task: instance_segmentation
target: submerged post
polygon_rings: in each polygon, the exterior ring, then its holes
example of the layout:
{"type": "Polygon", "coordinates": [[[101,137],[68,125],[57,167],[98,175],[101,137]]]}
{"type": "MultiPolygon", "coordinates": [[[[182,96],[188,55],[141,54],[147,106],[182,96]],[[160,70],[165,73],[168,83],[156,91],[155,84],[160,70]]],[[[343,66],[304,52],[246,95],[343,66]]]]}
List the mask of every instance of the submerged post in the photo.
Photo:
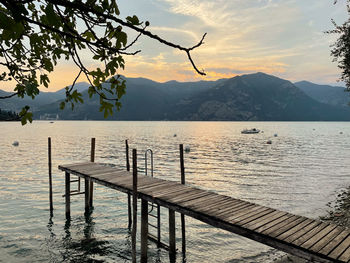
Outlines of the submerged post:
{"type": "Polygon", "coordinates": [[[48,160],[49,184],[49,195],[50,211],[50,215],[53,216],[53,202],[52,185],[52,164],[51,147],[51,139],[52,138],[48,137],[48,160]]]}
{"type": "MultiPolygon", "coordinates": [[[[132,221],[131,208],[131,196],[128,192],[128,228],[130,229],[132,225],[132,221]]],[[[129,153],[129,151],[128,140],[125,140],[126,148],[126,165],[127,171],[130,171],[129,153]]]]}
{"type": "Polygon", "coordinates": [[[175,227],[175,211],[171,209],[169,209],[169,253],[171,258],[175,257],[176,251],[176,244],[175,227]]]}
{"type": "Polygon", "coordinates": [[[147,261],[148,240],[148,203],[146,200],[142,199],[141,202],[141,263],[146,263],[147,261]]]}
{"type": "MultiPolygon", "coordinates": [[[[93,183],[90,179],[89,186],[89,208],[92,208],[93,204],[93,183]]],[[[91,138],[91,148],[90,161],[93,162],[95,161],[95,138],[91,138]]]]}
{"type": "MultiPolygon", "coordinates": [[[[180,160],[181,178],[181,184],[185,184],[185,174],[184,161],[184,157],[183,144],[181,144],[179,145],[180,155],[180,160]]],[[[185,217],[182,213],[181,215],[181,220],[182,238],[182,253],[185,254],[186,252],[186,238],[185,221],[185,217]]]]}
{"type": "Polygon", "coordinates": [[[66,219],[69,219],[70,217],[70,174],[67,172],[65,172],[65,200],[66,204],[65,205],[66,219]]]}
{"type": "Polygon", "coordinates": [[[132,262],[135,263],[136,263],[136,242],[137,222],[137,150],[135,149],[134,148],[132,152],[133,162],[133,214],[132,233],[132,262]]]}

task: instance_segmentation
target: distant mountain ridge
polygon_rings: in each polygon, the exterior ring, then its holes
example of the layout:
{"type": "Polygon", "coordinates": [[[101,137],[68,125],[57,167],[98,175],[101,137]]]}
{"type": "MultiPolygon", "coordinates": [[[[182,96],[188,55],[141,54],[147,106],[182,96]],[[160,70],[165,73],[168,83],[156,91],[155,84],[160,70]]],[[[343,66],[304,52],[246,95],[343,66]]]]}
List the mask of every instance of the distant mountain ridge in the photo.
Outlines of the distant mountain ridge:
{"type": "Polygon", "coordinates": [[[316,84],[306,81],[300,81],[293,84],[299,88],[309,96],[314,99],[322,103],[329,104],[335,106],[348,107],[349,105],[350,97],[350,93],[345,93],[345,89],[344,87],[325,85],[320,85],[316,84]]]}
{"type": "MultiPolygon", "coordinates": [[[[126,78],[127,88],[126,93],[121,100],[122,106],[121,111],[114,114],[109,120],[195,120],[246,121],[250,120],[271,121],[345,121],[350,120],[350,109],[344,106],[343,101],[339,107],[334,104],[341,99],[324,100],[328,95],[317,97],[314,91],[307,87],[317,84],[302,82],[294,83],[263,73],[255,73],[227,79],[222,79],[215,81],[183,82],[172,81],[161,83],[142,78],[126,78]]],[[[103,115],[99,110],[99,97],[88,98],[87,89],[89,85],[85,83],[79,83],[79,91],[83,93],[84,104],[78,105],[73,112],[68,108],[62,111],[58,109],[59,101],[63,99],[65,94],[64,90],[44,95],[42,99],[46,96],[50,101],[45,105],[35,105],[35,118],[45,115],[58,115],[60,119],[81,120],[85,119],[96,120],[104,120],[103,115]]],[[[326,92],[328,87],[322,87],[326,92]]]]}

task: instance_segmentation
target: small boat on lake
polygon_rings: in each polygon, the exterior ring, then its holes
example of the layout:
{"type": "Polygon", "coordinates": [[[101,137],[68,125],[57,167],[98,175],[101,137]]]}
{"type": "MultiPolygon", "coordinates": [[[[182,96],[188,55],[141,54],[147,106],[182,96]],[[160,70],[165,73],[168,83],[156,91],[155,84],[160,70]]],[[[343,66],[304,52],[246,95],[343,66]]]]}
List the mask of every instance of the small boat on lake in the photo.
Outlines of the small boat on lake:
{"type": "Polygon", "coordinates": [[[240,132],[243,134],[256,134],[260,132],[260,130],[255,128],[251,128],[253,129],[245,129],[240,132]]]}

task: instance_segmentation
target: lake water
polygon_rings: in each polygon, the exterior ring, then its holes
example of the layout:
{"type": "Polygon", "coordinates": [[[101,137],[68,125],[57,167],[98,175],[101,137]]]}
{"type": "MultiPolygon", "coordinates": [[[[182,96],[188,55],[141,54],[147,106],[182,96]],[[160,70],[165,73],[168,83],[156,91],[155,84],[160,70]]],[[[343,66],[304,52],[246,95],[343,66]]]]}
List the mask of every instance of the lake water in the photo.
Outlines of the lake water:
{"type": "MultiPolygon", "coordinates": [[[[96,161],[113,164],[124,169],[125,165],[125,139],[129,140],[130,148],[137,148],[140,171],[144,166],[144,151],[150,147],[154,153],[154,176],[180,182],[179,154],[178,149],[179,143],[190,146],[191,151],[185,155],[186,182],[190,184],[219,193],[305,216],[315,218],[326,214],[328,202],[334,200],[340,190],[350,185],[350,123],[332,122],[132,122],[58,121],[52,122],[38,121],[23,127],[18,123],[0,122],[0,262],[131,262],[131,236],[127,226],[127,199],[125,194],[97,185],[94,194],[94,209],[91,218],[84,218],[84,199],[82,195],[72,197],[72,219],[70,224],[65,221],[64,202],[64,174],[56,168],[60,164],[89,160],[91,136],[96,138],[96,161]],[[48,197],[47,137],[52,137],[54,205],[54,217],[50,219],[48,197]],[[241,129],[253,127],[261,129],[263,133],[252,135],[240,134],[241,129]],[[19,141],[19,147],[11,146],[14,141],[19,141]],[[270,138],[272,145],[265,144],[270,138]]],[[[283,254],[261,244],[210,226],[186,216],[187,244],[187,262],[271,262],[283,254]]],[[[149,262],[169,262],[167,250],[156,248],[155,243],[149,243],[149,262]]],[[[177,247],[181,250],[181,233],[179,216],[177,216],[177,247]]],[[[162,226],[162,240],[167,242],[167,223],[162,226]]],[[[167,222],[167,211],[162,209],[162,221],[167,222]]],[[[180,250],[175,262],[184,262],[180,250]]]]}

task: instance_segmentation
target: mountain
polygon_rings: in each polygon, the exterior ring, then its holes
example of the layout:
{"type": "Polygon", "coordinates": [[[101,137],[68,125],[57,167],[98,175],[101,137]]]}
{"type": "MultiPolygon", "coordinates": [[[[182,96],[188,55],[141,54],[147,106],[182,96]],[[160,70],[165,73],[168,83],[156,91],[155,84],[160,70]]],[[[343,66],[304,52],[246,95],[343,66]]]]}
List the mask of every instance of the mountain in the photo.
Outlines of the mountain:
{"type": "MultiPolygon", "coordinates": [[[[176,81],[172,81],[163,83],[156,82],[148,79],[140,78],[123,78],[126,79],[127,86],[126,93],[121,99],[122,106],[121,110],[108,119],[117,120],[165,120],[170,118],[169,109],[177,103],[181,99],[193,96],[208,89],[214,85],[223,81],[224,80],[211,81],[189,82],[181,83],[176,81]]],[[[58,110],[58,102],[54,105],[46,105],[42,107],[35,113],[36,117],[46,114],[54,115],[59,114],[61,119],[104,119],[102,114],[99,110],[99,97],[95,96],[90,100],[88,96],[87,91],[82,92],[84,104],[76,106],[73,112],[68,108],[62,111],[58,110]]]]}
{"type": "MultiPolygon", "coordinates": [[[[350,120],[350,108],[338,107],[318,101],[309,96],[301,89],[289,81],[262,73],[255,73],[227,79],[222,79],[215,81],[183,82],[172,81],[161,83],[142,78],[126,78],[127,88],[126,93],[121,99],[122,106],[121,110],[108,119],[113,120],[197,120],[246,121],[250,120],[273,121],[341,121],[350,120]]],[[[103,120],[103,113],[99,112],[99,97],[95,95],[92,99],[88,98],[87,90],[88,84],[80,83],[79,87],[84,99],[84,104],[76,105],[73,112],[68,106],[64,111],[59,110],[59,101],[54,103],[50,102],[45,105],[40,105],[34,113],[34,117],[59,115],[60,119],[68,119],[77,120],[82,119],[103,120]]],[[[55,92],[63,99],[64,91],[55,92]]]]}
{"type": "Polygon", "coordinates": [[[350,109],[339,109],[333,106],[323,104],[312,99],[290,82],[273,76],[262,73],[238,76],[227,80],[208,90],[190,98],[179,102],[172,110],[174,119],[193,120],[230,120],[237,121],[242,120],[287,121],[336,120],[350,120],[350,109]]]}
{"type": "Polygon", "coordinates": [[[306,81],[300,81],[293,84],[296,86],[304,92],[313,99],[322,103],[329,104],[335,106],[348,107],[348,105],[350,101],[350,93],[346,93],[344,87],[333,86],[325,85],[320,85],[316,84],[306,81]]]}
{"type": "MultiPolygon", "coordinates": [[[[38,111],[42,106],[56,102],[63,99],[65,96],[66,89],[64,88],[55,92],[44,92],[42,91],[36,96],[34,100],[30,97],[27,96],[22,99],[15,96],[8,99],[0,100],[0,109],[11,111],[19,111],[26,105],[30,106],[33,111],[38,111]]],[[[89,84],[85,82],[80,82],[75,85],[76,89],[80,92],[87,90],[89,86],[89,84]]],[[[11,94],[13,92],[7,92],[0,89],[0,96],[6,96],[11,94]]]]}

